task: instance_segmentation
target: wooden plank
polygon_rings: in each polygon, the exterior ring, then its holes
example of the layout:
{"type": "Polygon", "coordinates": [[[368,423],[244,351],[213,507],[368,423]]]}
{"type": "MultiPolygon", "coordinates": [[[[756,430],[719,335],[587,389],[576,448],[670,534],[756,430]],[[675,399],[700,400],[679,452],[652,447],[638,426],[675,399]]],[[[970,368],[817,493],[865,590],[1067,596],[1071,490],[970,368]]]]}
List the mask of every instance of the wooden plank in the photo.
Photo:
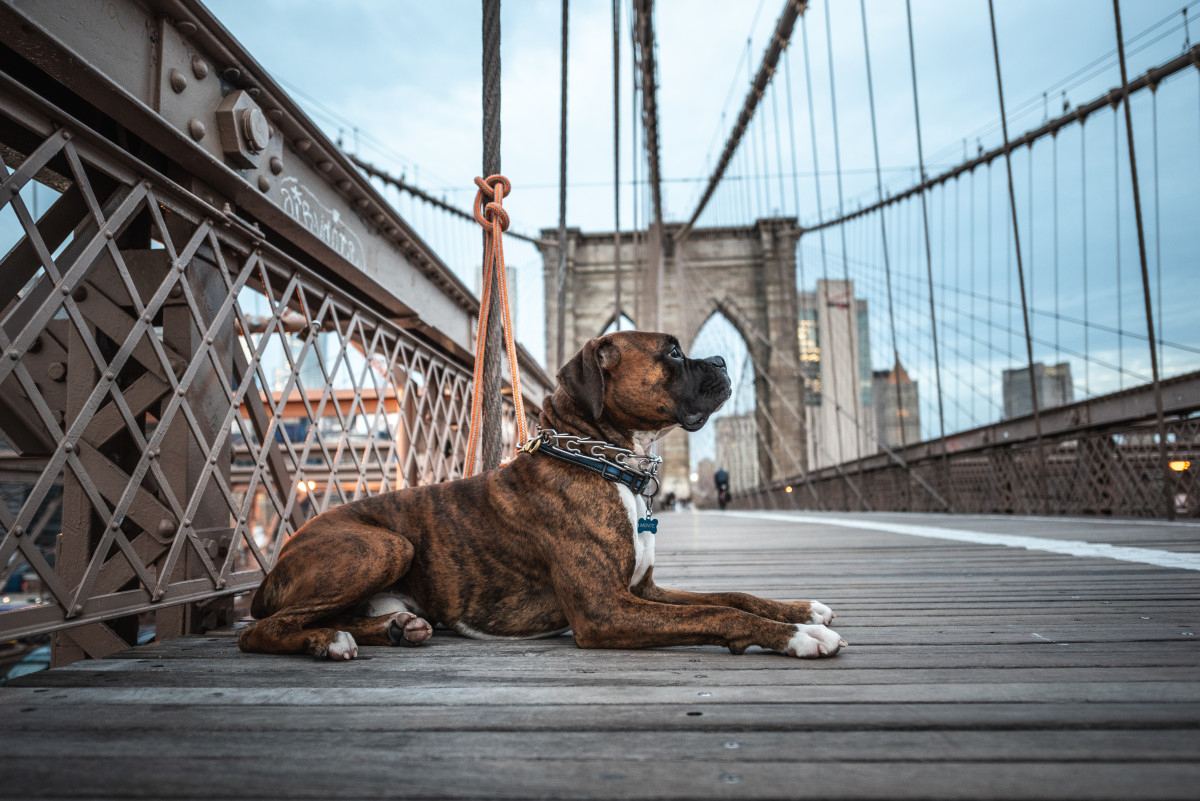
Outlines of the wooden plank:
{"type": "MultiPolygon", "coordinates": [[[[557,704],[553,705],[417,706],[407,709],[373,706],[222,705],[190,703],[191,693],[180,692],[176,703],[148,707],[51,705],[39,699],[5,707],[5,730],[52,738],[59,729],[97,732],[97,736],[122,737],[124,729],[156,728],[168,733],[175,730],[352,731],[633,731],[748,730],[753,731],[1010,729],[1014,728],[1068,730],[1099,728],[1130,731],[1167,728],[1196,730],[1200,705],[1166,701],[1144,704],[933,703],[875,704],[831,703],[713,705],[709,704],[609,705],[557,704]]],[[[47,691],[46,700],[61,691],[47,691]]]]}
{"type": "MultiPolygon", "coordinates": [[[[419,706],[448,707],[522,704],[536,706],[571,704],[593,706],[640,704],[647,706],[689,704],[705,709],[718,705],[874,704],[1038,703],[1043,704],[1098,703],[1114,705],[1153,703],[1167,697],[1179,705],[1200,705],[1200,682],[1142,682],[942,684],[876,684],[772,686],[720,686],[707,679],[694,681],[690,686],[672,685],[648,686],[609,681],[598,683],[576,680],[569,684],[547,681],[520,683],[495,681],[481,676],[458,682],[435,681],[429,686],[408,686],[400,694],[391,686],[361,687],[328,686],[320,687],[191,687],[186,693],[188,705],[273,705],[335,707],[365,706],[410,709],[419,706]]],[[[75,706],[169,705],[179,702],[179,688],[154,686],[132,687],[76,687],[69,693],[40,694],[34,688],[14,687],[4,705],[36,703],[47,705],[59,703],[75,706]]]]}
{"type": "MultiPolygon", "coordinates": [[[[301,731],[286,732],[290,751],[324,754],[334,764],[353,754],[374,755],[398,764],[408,760],[481,759],[531,759],[562,763],[584,755],[592,759],[625,761],[652,754],[654,760],[765,762],[789,760],[802,753],[807,762],[874,762],[891,761],[956,762],[993,759],[1000,752],[1006,759],[1034,762],[1074,761],[1086,763],[1116,761],[1177,762],[1200,757],[1200,740],[1192,730],[1072,731],[1066,737],[1062,731],[955,731],[951,737],[943,731],[679,731],[666,736],[657,731],[569,732],[528,731],[516,737],[506,732],[430,731],[415,733],[398,726],[390,731],[301,731]]],[[[5,749],[5,758],[48,759],[68,753],[75,757],[120,757],[138,753],[153,754],[155,758],[227,759],[261,751],[267,732],[254,730],[227,731],[216,737],[210,730],[184,730],[166,738],[160,729],[135,730],[119,740],[99,738],[86,731],[64,732],[54,741],[16,737],[5,749]]]]}
{"type": "Polygon", "coordinates": [[[360,798],[615,798],[644,799],[669,798],[830,799],[1024,798],[1093,799],[1193,799],[1200,782],[1200,765],[1185,763],[1088,763],[1086,771],[1072,763],[1006,762],[1002,764],[981,762],[872,762],[801,764],[794,759],[775,762],[666,761],[649,758],[614,761],[579,757],[553,771],[523,760],[447,759],[401,765],[375,754],[348,754],[336,764],[283,753],[245,755],[223,759],[218,767],[207,760],[137,756],[73,759],[60,766],[47,762],[32,763],[7,783],[6,791],[20,798],[72,796],[85,787],[89,797],[153,798],[195,797],[199,788],[205,797],[268,798],[344,798],[350,788],[360,798]]]}
{"type": "MultiPolygon", "coordinates": [[[[1200,573],[897,535],[759,521],[728,527],[729,517],[678,515],[660,539],[656,577],[664,586],[743,590],[783,598],[822,598],[840,613],[835,626],[853,645],[836,658],[808,662],[754,650],[738,657],[716,647],[630,651],[577,649],[569,637],[527,642],[471,641],[441,630],[421,649],[362,648],[360,660],[342,663],[241,654],[231,636],[177,639],[20,680],[0,691],[0,713],[14,746],[0,755],[1,795],[36,797],[87,793],[100,797],[183,798],[203,794],[235,797],[608,798],[1191,798],[1200,782],[1200,669],[1200,620],[1200,573]]],[[[1017,532],[1022,521],[1005,521],[992,527],[1017,532]]],[[[1071,534],[1100,542],[1074,522],[1071,534]]]]}

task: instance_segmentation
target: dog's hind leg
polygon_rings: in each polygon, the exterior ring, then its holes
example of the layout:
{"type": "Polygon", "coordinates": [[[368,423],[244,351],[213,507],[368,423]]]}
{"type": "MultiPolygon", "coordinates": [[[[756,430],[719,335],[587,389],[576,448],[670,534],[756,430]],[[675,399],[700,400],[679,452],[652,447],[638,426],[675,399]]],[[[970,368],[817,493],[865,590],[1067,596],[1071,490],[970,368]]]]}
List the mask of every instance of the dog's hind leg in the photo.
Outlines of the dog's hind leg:
{"type": "Polygon", "coordinates": [[[278,562],[261,586],[252,608],[261,619],[239,636],[239,647],[246,652],[283,654],[308,653],[317,658],[350,659],[358,655],[354,628],[369,638],[360,626],[340,627],[339,619],[363,601],[397,583],[411,565],[414,551],[408,540],[393,531],[336,519],[325,520],[319,529],[306,528],[297,533],[283,550],[278,562]]]}

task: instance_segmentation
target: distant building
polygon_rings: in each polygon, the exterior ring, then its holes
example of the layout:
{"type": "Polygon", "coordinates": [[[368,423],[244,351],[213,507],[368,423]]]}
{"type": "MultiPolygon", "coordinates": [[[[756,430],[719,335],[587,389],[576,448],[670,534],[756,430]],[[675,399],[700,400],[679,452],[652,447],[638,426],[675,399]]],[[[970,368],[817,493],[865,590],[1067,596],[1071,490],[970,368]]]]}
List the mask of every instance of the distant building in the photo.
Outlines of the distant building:
{"type": "Polygon", "coordinates": [[[730,488],[733,493],[756,487],[761,483],[757,430],[756,422],[751,412],[738,415],[729,415],[716,417],[712,420],[715,430],[715,460],[717,465],[724,466],[730,477],[730,488]]]}
{"type": "Polygon", "coordinates": [[[918,382],[912,381],[903,366],[898,361],[892,370],[873,371],[873,398],[877,436],[890,447],[898,447],[918,442],[922,439],[920,423],[918,382]]]}
{"type": "MultiPolygon", "coordinates": [[[[1045,409],[1074,402],[1070,363],[1060,363],[1049,367],[1037,361],[1033,366],[1037,389],[1039,409],[1045,409]]],[[[1029,367],[1003,371],[1003,406],[1005,419],[1030,415],[1033,411],[1029,373],[1029,367]]]]}
{"type": "Polygon", "coordinates": [[[808,432],[808,465],[814,469],[855,459],[877,452],[874,436],[875,417],[872,411],[873,377],[871,368],[867,301],[854,297],[854,281],[818,280],[815,292],[799,292],[798,336],[801,366],[805,373],[805,407],[808,432]]]}
{"type": "Polygon", "coordinates": [[[697,480],[692,483],[692,500],[697,503],[704,504],[712,502],[716,495],[714,476],[718,466],[713,459],[705,458],[699,461],[695,469],[697,480]]]}

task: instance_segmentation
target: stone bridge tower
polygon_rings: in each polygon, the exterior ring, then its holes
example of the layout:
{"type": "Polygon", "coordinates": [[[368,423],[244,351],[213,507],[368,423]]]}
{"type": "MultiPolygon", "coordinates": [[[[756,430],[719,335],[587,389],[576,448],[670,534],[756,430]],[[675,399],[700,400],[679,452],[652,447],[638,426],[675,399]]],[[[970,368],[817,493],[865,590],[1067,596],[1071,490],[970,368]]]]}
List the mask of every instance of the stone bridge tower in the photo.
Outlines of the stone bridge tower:
{"type": "MultiPolygon", "coordinates": [[[[795,279],[795,253],[799,232],[795,218],[758,219],[751,227],[694,228],[682,242],[674,241],[682,225],[664,225],[662,231],[623,232],[620,239],[621,309],[616,308],[613,232],[585,233],[568,227],[564,354],[569,358],[589,339],[602,334],[621,313],[629,317],[639,329],[674,332],[688,352],[701,328],[714,314],[723,314],[741,335],[753,359],[760,474],[768,481],[806,471],[806,434],[803,423],[803,381],[798,369],[798,300],[795,279]]],[[[557,275],[559,256],[556,229],[543,229],[541,251],[544,262],[546,361],[550,374],[557,372],[557,275]]],[[[675,431],[664,440],[660,452],[664,458],[663,491],[690,497],[687,432],[675,431]]]]}

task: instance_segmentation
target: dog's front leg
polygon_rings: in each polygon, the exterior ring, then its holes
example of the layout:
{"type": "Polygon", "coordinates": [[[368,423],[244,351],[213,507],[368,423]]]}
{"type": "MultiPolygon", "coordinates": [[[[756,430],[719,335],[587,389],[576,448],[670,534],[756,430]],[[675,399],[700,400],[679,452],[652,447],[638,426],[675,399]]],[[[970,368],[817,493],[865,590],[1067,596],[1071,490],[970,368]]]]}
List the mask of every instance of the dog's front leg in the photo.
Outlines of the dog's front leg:
{"type": "Polygon", "coordinates": [[[676,605],[697,605],[730,607],[772,620],[792,623],[829,624],[835,616],[831,609],[818,601],[796,602],[779,602],[740,592],[701,593],[667,589],[657,586],[652,579],[653,567],[632,590],[635,595],[646,600],[676,605]]]}
{"type": "Polygon", "coordinates": [[[567,612],[577,645],[584,648],[638,648],[695,645],[724,645],[737,655],[753,645],[799,657],[815,657],[835,654],[845,644],[838,634],[823,625],[785,623],[726,606],[694,605],[674,605],[638,598],[627,592],[605,597],[592,597],[567,612]]]}

